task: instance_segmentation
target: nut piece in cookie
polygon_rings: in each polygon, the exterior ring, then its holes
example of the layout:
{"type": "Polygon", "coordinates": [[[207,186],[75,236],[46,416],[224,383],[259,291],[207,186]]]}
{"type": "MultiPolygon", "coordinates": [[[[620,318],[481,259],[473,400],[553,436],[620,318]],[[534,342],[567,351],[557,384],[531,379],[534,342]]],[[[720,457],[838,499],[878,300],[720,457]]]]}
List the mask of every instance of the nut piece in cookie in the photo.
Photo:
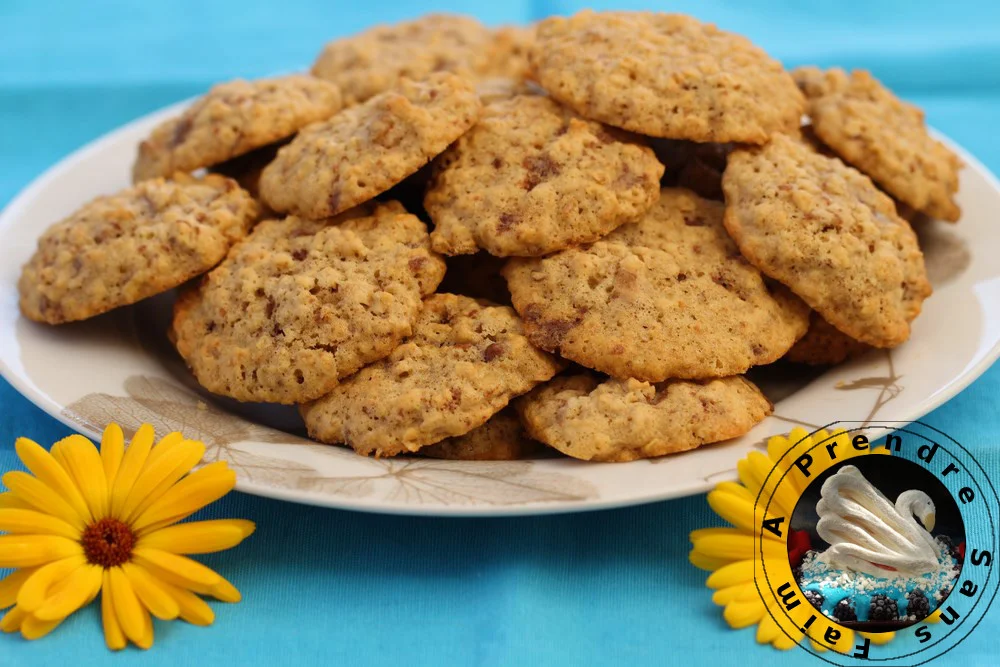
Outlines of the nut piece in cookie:
{"type": "Polygon", "coordinates": [[[959,187],[959,171],[963,165],[962,160],[944,145],[929,135],[922,112],[918,108],[899,99],[868,72],[861,70],[848,74],[840,69],[821,71],[813,66],[794,70],[793,75],[807,98],[809,115],[815,135],[847,162],[869,176],[892,196],[912,208],[940,219],[953,222],[959,219],[961,211],[954,199],[959,187]]]}
{"type": "Polygon", "coordinates": [[[431,237],[434,250],[450,255],[475,253],[480,247],[497,256],[539,256],[574,245],[595,241],[626,222],[637,219],[657,201],[663,168],[651,149],[617,131],[611,132],[599,123],[583,120],[546,96],[527,95],[487,105],[478,123],[437,159],[424,206],[436,225],[431,237]]]}
{"type": "Polygon", "coordinates": [[[427,299],[411,336],[384,359],[360,370],[323,398],[300,407],[310,436],[324,443],[346,443],[362,455],[390,456],[413,451],[448,438],[463,435],[485,423],[512,399],[553,376],[561,368],[558,360],[531,345],[523,332],[521,323],[512,309],[449,294],[437,294],[427,299]]]}
{"type": "Polygon", "coordinates": [[[393,89],[343,111],[327,121],[314,124],[302,130],[291,143],[280,149],[274,161],[264,169],[260,183],[262,198],[272,209],[312,218],[332,216],[366,201],[387,190],[418,170],[474,125],[480,114],[481,105],[472,85],[452,74],[437,73],[422,81],[403,80],[393,89]]]}
{"type": "Polygon", "coordinates": [[[877,189],[869,178],[838,160],[818,154],[803,142],[779,135],[764,147],[739,149],[730,154],[723,182],[726,199],[725,225],[745,257],[761,271],[789,287],[833,326],[855,339],[877,347],[893,347],[905,341],[923,300],[931,293],[922,255],[910,225],[898,217],[892,200],[877,189]]]}
{"type": "Polygon", "coordinates": [[[609,379],[602,381],[588,374],[556,377],[515,402],[526,429],[531,436],[572,457],[590,461],[624,462],[676,453],[743,435],[772,412],[772,405],[756,386],[741,376],[697,381],[673,381],[651,384],[633,379],[609,379]]]}
{"type": "Polygon", "coordinates": [[[613,376],[657,382],[672,378],[697,379],[741,374],[753,366],[777,361],[806,331],[809,310],[795,295],[766,283],[760,272],[743,258],[723,227],[723,204],[699,198],[688,190],[662,189],[658,203],[637,222],[621,226],[601,241],[541,258],[514,258],[503,268],[514,306],[524,319],[526,333],[537,346],[613,376]]]}
{"type": "MultiPolygon", "coordinates": [[[[494,41],[493,33],[473,17],[432,13],[415,20],[388,25],[379,25],[357,34],[327,43],[312,67],[312,73],[316,76],[336,83],[342,91],[348,104],[363,102],[396,86],[402,78],[422,79],[436,72],[449,72],[471,79],[488,69],[494,41]]],[[[515,49],[513,35],[508,35],[497,46],[510,42],[507,52],[515,49]]]]}
{"type": "Polygon", "coordinates": [[[723,31],[688,16],[647,12],[594,12],[586,10],[570,18],[552,17],[538,24],[535,43],[529,57],[536,80],[550,95],[586,117],[650,136],[705,142],[765,143],[774,132],[790,131],[799,126],[805,103],[792,78],[779,63],[744,37],[723,31]]]}
{"type": "Polygon", "coordinates": [[[423,447],[419,451],[420,455],[439,459],[477,461],[500,461],[530,458],[546,449],[542,443],[528,438],[514,409],[509,406],[503,410],[492,416],[486,423],[464,435],[448,438],[437,443],[423,447]]]}
{"type": "Polygon", "coordinates": [[[444,262],[430,251],[426,226],[396,202],[356,208],[331,220],[308,220],[295,217],[261,222],[198,287],[182,294],[174,306],[173,341],[201,384],[212,392],[245,401],[295,403],[314,399],[330,391],[344,377],[389,354],[412,330],[425,295],[432,293],[444,275],[444,262]]]}
{"type": "Polygon", "coordinates": [[[284,77],[252,81],[236,80],[217,85],[180,115],[163,122],[140,144],[138,156],[133,168],[133,180],[138,181],[158,176],[168,176],[175,171],[187,172],[217,164],[289,137],[306,125],[329,117],[341,109],[341,94],[334,84],[309,76],[291,75],[284,77]]]}
{"type": "Polygon", "coordinates": [[[96,198],[65,219],[51,226],[40,238],[36,252],[22,270],[19,286],[21,312],[31,320],[55,324],[86,319],[167,291],[212,268],[223,259],[231,246],[244,237],[259,214],[258,204],[232,180],[214,174],[200,180],[178,173],[174,180],[150,179],[111,195],[96,198]]]}
{"type": "Polygon", "coordinates": [[[810,325],[806,335],[795,344],[783,358],[787,361],[812,365],[836,365],[848,359],[859,356],[872,349],[871,346],[851,338],[828,323],[817,313],[813,311],[810,318],[810,325]]]}

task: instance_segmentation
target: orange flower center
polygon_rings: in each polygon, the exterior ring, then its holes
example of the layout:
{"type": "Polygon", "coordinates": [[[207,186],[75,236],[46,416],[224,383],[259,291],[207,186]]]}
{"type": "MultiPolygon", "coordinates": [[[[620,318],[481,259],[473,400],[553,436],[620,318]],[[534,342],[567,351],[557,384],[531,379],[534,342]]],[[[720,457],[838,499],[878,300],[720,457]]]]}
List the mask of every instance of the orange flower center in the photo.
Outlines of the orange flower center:
{"type": "Polygon", "coordinates": [[[135,541],[135,536],[131,529],[123,522],[112,518],[104,518],[87,527],[83,533],[81,541],[86,557],[90,563],[106,568],[122,565],[130,560],[135,541]]]}

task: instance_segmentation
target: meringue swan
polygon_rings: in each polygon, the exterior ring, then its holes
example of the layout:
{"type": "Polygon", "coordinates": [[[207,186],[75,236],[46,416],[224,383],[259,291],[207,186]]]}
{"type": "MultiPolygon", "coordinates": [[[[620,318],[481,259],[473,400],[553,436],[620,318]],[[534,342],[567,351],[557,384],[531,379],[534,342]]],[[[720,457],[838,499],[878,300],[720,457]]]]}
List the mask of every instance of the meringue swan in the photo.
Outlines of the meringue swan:
{"type": "Polygon", "coordinates": [[[831,546],[816,557],[836,569],[854,570],[881,577],[890,576],[895,572],[904,575],[913,576],[933,571],[939,567],[939,547],[929,531],[934,528],[935,504],[925,492],[910,489],[899,494],[894,505],[853,466],[847,464],[825,481],[821,489],[821,498],[815,507],[819,516],[816,533],[831,546]]]}

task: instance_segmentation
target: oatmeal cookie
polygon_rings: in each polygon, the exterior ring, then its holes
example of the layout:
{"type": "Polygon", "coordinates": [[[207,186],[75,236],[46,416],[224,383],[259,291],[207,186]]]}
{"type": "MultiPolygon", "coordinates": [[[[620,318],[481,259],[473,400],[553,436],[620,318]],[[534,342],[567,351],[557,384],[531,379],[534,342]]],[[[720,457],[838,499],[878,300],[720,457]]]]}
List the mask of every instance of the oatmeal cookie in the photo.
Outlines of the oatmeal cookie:
{"type": "Polygon", "coordinates": [[[590,461],[624,462],[676,453],[743,435],[772,412],[772,406],[756,386],[741,376],[697,381],[673,381],[651,384],[633,379],[609,379],[602,381],[588,374],[559,376],[536,389],[515,403],[527,430],[531,436],[572,457],[590,461]]]}
{"type": "Polygon", "coordinates": [[[389,354],[411,331],[422,305],[421,297],[432,293],[444,275],[444,262],[430,251],[425,225],[394,202],[359,207],[331,220],[308,220],[295,217],[261,222],[198,287],[183,293],[175,305],[173,328],[175,344],[201,384],[210,391],[244,401],[295,403],[318,398],[333,389],[340,379],[389,354]]]}
{"type": "Polygon", "coordinates": [[[347,109],[330,119],[303,129],[291,143],[279,150],[276,159],[265,168],[260,181],[261,196],[272,209],[312,218],[331,216],[365,202],[402,181],[444,150],[476,122],[481,106],[478,97],[470,84],[451,74],[439,73],[420,81],[403,80],[396,88],[347,109]]]}
{"type": "Polygon", "coordinates": [[[520,321],[512,309],[449,294],[437,294],[427,300],[410,337],[383,360],[366,367],[319,400],[300,407],[310,436],[322,442],[348,444],[362,455],[390,456],[417,450],[450,437],[463,435],[485,423],[512,399],[553,376],[561,366],[556,359],[532,346],[524,335],[520,321]]]}
{"type": "Polygon", "coordinates": [[[586,10],[570,18],[553,17],[540,22],[529,57],[535,78],[548,93],[586,117],[650,136],[706,142],[765,143],[774,132],[789,131],[798,126],[805,103],[793,80],[777,61],[743,37],[723,31],[688,16],[647,12],[594,12],[586,10]]]}
{"type": "Polygon", "coordinates": [[[448,255],[471,254],[482,248],[497,256],[537,256],[582,243],[593,242],[624,223],[638,218],[657,201],[663,168],[651,149],[618,132],[613,133],[599,123],[580,119],[570,111],[544,96],[518,96],[486,106],[479,123],[438,158],[424,205],[435,225],[431,238],[434,250],[448,255]]]}
{"type": "Polygon", "coordinates": [[[761,271],[789,287],[833,326],[855,339],[877,347],[894,347],[909,337],[909,323],[919,313],[922,301],[932,292],[916,237],[908,223],[897,216],[892,200],[877,189],[869,178],[838,160],[813,152],[806,144],[779,134],[765,147],[739,149],[730,154],[723,181],[726,200],[725,225],[745,257],[761,271]]]}
{"type": "Polygon", "coordinates": [[[232,180],[214,174],[200,180],[178,173],[174,180],[149,179],[110,196],[98,197],[42,234],[36,252],[23,269],[19,282],[21,313],[34,321],[56,324],[85,319],[166,291],[212,268],[223,259],[230,247],[245,236],[260,211],[256,202],[232,180]]]}
{"type": "Polygon", "coordinates": [[[503,268],[516,310],[523,316],[528,337],[539,347],[615,377],[657,382],[672,378],[697,379],[741,374],[752,366],[778,360],[806,331],[809,308],[786,290],[770,285],[741,255],[723,227],[723,204],[702,199],[687,190],[663,189],[657,204],[638,222],[624,225],[594,244],[566,250],[543,258],[514,258],[503,268]]]}
{"type": "Polygon", "coordinates": [[[959,186],[959,172],[963,165],[962,160],[944,145],[929,135],[922,111],[898,98],[867,71],[859,70],[849,74],[837,68],[824,72],[812,66],[795,70],[793,75],[808,99],[808,112],[816,136],[846,161],[869,176],[892,196],[911,207],[940,219],[955,222],[962,214],[954,198],[959,186]]]}
{"type": "Polygon", "coordinates": [[[220,163],[291,136],[305,125],[328,118],[341,109],[341,94],[334,84],[309,76],[291,75],[284,77],[252,81],[236,80],[217,85],[180,115],[157,126],[149,137],[140,144],[137,159],[133,167],[133,180],[138,181],[159,176],[168,176],[176,171],[188,172],[220,163]]]}
{"type": "MultiPolygon", "coordinates": [[[[431,14],[414,20],[390,25],[379,25],[352,36],[332,41],[325,46],[312,67],[312,73],[316,76],[336,83],[342,91],[348,104],[363,102],[376,95],[395,87],[402,79],[422,79],[436,72],[450,72],[471,80],[488,69],[489,49],[494,42],[494,34],[474,18],[459,15],[431,14]]],[[[513,53],[515,38],[509,34],[498,46],[512,44],[506,50],[513,53]]]]}

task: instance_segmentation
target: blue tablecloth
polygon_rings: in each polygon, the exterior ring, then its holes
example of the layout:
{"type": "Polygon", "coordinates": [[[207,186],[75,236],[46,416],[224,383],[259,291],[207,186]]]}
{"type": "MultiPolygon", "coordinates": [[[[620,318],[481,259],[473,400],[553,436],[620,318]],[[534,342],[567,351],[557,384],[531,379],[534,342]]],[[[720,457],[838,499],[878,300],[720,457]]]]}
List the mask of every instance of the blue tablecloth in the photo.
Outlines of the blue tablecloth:
{"type": "MultiPolygon", "coordinates": [[[[569,516],[487,520],[447,520],[375,516],[295,506],[233,493],[208,512],[212,516],[246,517],[258,522],[258,533],[235,551],[204,558],[243,590],[244,604],[215,606],[219,618],[210,630],[179,623],[158,626],[154,650],[111,655],[104,649],[96,607],[76,615],[49,638],[32,644],[12,636],[0,636],[0,666],[139,664],[153,665],[394,664],[431,665],[724,664],[820,664],[800,650],[782,654],[754,644],[752,631],[729,632],[703,586],[705,575],[687,564],[689,530],[716,523],[702,496],[623,510],[569,516]]],[[[76,147],[130,119],[204,89],[211,82],[235,76],[253,76],[305,67],[324,40],[377,22],[405,18],[432,9],[470,12],[493,25],[578,9],[573,2],[520,0],[494,4],[453,1],[432,6],[401,0],[373,4],[288,0],[265,7],[233,0],[168,2],[3,0],[0,4],[0,202],[5,202],[45,168],[76,147]]],[[[1000,135],[993,124],[1000,115],[1000,3],[970,0],[834,2],[716,0],[661,3],[746,33],[790,65],[809,62],[867,67],[926,109],[929,121],[969,149],[995,171],[1000,172],[1000,135]]],[[[1000,475],[1000,448],[997,444],[1000,371],[995,368],[925,420],[963,441],[994,476],[1000,475]]],[[[22,434],[48,444],[68,433],[0,380],[0,472],[16,467],[13,439],[22,434]]],[[[993,609],[983,624],[949,658],[970,664],[995,664],[1000,610],[993,609]]]]}

